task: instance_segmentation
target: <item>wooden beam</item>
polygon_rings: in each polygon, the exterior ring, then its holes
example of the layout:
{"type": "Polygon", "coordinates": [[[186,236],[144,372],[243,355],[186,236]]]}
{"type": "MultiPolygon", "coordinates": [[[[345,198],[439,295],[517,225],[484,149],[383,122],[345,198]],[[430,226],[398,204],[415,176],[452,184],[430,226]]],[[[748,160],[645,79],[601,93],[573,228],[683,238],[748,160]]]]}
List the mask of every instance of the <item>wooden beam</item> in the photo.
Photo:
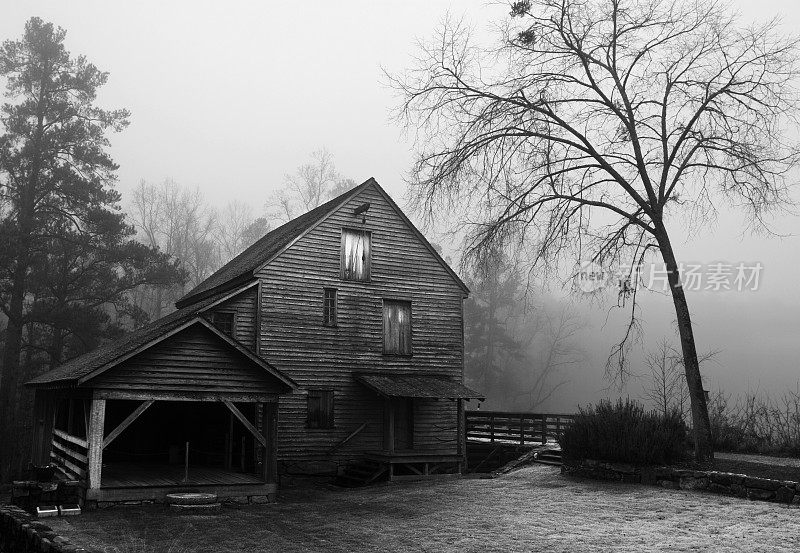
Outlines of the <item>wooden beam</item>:
{"type": "Polygon", "coordinates": [[[265,426],[268,439],[268,444],[266,448],[265,464],[266,466],[266,480],[269,484],[278,482],[277,453],[278,417],[278,407],[277,403],[265,404],[265,426]]]}
{"type": "Polygon", "coordinates": [[[121,390],[109,389],[95,389],[96,398],[146,401],[150,400],[161,401],[202,401],[207,402],[228,401],[245,403],[266,402],[277,402],[279,396],[272,394],[252,394],[230,393],[200,392],[174,392],[121,390]]]}
{"type": "Polygon", "coordinates": [[[90,408],[89,427],[89,434],[87,435],[88,447],[88,487],[91,489],[99,489],[101,481],[102,463],[103,441],[106,399],[92,399],[90,408]]]}
{"type": "Polygon", "coordinates": [[[245,427],[263,447],[267,447],[267,440],[250,422],[232,402],[228,400],[223,400],[223,402],[233,414],[245,427]]]}
{"type": "Polygon", "coordinates": [[[115,428],[103,439],[103,450],[107,447],[131,424],[148,408],[155,402],[152,400],[148,400],[139,405],[134,411],[115,428]]]}

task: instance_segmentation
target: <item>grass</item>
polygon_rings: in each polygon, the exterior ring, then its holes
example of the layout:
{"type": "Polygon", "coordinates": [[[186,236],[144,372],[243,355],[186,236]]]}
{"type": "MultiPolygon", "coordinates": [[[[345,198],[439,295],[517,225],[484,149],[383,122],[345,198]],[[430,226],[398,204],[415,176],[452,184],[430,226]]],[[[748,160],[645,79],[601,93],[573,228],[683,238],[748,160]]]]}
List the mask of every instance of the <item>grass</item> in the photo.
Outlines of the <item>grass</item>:
{"type": "Polygon", "coordinates": [[[493,480],[464,479],[341,490],[314,489],[285,491],[277,504],[227,507],[217,516],[169,515],[162,506],[112,508],[52,522],[54,530],[76,543],[110,553],[165,551],[188,551],[220,553],[278,551],[557,551],[775,551],[800,549],[800,512],[797,508],[686,491],[610,483],[562,477],[557,468],[535,465],[493,480]]]}

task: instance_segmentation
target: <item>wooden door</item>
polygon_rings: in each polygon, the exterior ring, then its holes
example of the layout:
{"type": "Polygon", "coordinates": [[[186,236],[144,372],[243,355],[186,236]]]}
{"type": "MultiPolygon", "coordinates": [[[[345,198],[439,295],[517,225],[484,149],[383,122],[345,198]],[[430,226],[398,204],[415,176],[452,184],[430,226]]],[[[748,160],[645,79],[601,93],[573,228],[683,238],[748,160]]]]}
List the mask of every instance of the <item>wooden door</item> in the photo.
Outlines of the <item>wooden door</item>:
{"type": "Polygon", "coordinates": [[[395,398],[391,401],[394,412],[394,450],[409,450],[413,449],[413,431],[414,427],[413,414],[413,400],[410,398],[395,398]]]}

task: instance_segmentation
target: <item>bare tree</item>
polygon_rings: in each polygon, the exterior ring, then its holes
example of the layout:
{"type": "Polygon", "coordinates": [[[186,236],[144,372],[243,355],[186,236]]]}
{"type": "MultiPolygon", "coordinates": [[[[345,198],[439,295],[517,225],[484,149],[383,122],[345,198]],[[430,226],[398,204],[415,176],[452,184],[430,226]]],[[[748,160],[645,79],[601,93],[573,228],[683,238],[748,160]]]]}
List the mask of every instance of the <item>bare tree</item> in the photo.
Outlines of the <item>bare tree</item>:
{"type": "Polygon", "coordinates": [[[232,200],[221,210],[213,234],[219,251],[218,255],[222,265],[240,253],[256,239],[261,237],[254,235],[259,233],[263,236],[268,229],[266,219],[262,219],[265,227],[258,229],[253,227],[256,218],[250,205],[240,200],[232,200]]]}
{"type": "Polygon", "coordinates": [[[286,221],[314,208],[331,199],[355,187],[356,183],[352,179],[344,178],[336,170],[332,154],[325,148],[312,152],[311,161],[298,167],[294,174],[285,174],[285,188],[277,192],[268,200],[267,207],[273,217],[286,221]]]}
{"type": "MultiPolygon", "coordinates": [[[[133,193],[129,209],[131,217],[139,233],[139,239],[148,245],[154,246],[180,263],[181,268],[187,272],[188,278],[187,285],[191,288],[200,283],[219,267],[218,249],[213,241],[217,223],[216,213],[208,206],[199,190],[182,187],[170,179],[166,179],[162,183],[155,185],[142,180],[133,193]]],[[[148,287],[137,290],[137,304],[148,312],[154,319],[171,310],[174,303],[184,292],[183,288],[148,287]]]]}
{"type": "Polygon", "coordinates": [[[528,350],[535,353],[535,360],[520,378],[519,387],[516,396],[522,405],[522,409],[533,411],[550,399],[568,382],[563,376],[563,370],[575,365],[581,360],[576,348],[575,339],[579,326],[577,318],[568,309],[562,309],[556,314],[548,313],[544,308],[538,313],[540,320],[538,336],[532,337],[528,350]]]}
{"type": "MultiPolygon", "coordinates": [[[[787,174],[799,152],[787,134],[787,124],[796,121],[794,80],[797,76],[795,39],[778,35],[775,21],[758,26],[742,27],[728,4],[714,0],[525,0],[512,3],[510,17],[501,26],[501,39],[496,47],[481,46],[462,23],[446,22],[433,41],[422,45],[416,67],[398,77],[389,77],[402,98],[399,119],[417,134],[420,152],[411,179],[417,206],[429,216],[440,216],[443,208],[457,209],[459,223],[468,230],[466,262],[499,243],[519,246],[532,266],[546,268],[583,259],[634,266],[651,254],[659,254],[664,263],[676,314],[687,385],[690,392],[697,458],[713,458],[709,421],[688,305],[668,224],[680,216],[698,224],[712,219],[721,198],[746,210],[752,227],[763,229],[768,213],[789,203],[787,174]]],[[[623,370],[627,362],[624,346],[614,350],[608,362],[623,370]]],[[[635,312],[636,298],[627,305],[635,312]]]]}

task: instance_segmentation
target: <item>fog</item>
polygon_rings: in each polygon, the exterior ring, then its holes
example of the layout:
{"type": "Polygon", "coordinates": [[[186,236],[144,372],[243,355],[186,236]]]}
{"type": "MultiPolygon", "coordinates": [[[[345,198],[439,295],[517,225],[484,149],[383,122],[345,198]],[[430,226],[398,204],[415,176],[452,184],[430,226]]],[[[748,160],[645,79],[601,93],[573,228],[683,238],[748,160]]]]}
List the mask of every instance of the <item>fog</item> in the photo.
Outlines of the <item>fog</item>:
{"type": "MultiPolygon", "coordinates": [[[[120,165],[118,187],[125,195],[142,179],[155,182],[169,177],[182,184],[199,187],[212,204],[242,199],[259,209],[284,178],[323,145],[331,151],[341,174],[360,182],[373,175],[402,205],[405,191],[404,183],[413,155],[413,136],[405,136],[389,116],[396,102],[381,69],[397,72],[408,66],[417,40],[429,36],[448,10],[457,17],[462,14],[482,32],[507,12],[507,6],[477,2],[305,2],[301,3],[211,2],[4,2],[0,38],[18,38],[28,17],[37,15],[68,30],[67,46],[73,54],[83,54],[112,76],[98,99],[101,106],[128,108],[132,113],[130,128],[112,138],[112,155],[120,165]]],[[[798,383],[800,350],[800,239],[796,235],[800,219],[791,213],[775,220],[774,231],[784,237],[745,234],[740,213],[728,206],[720,206],[720,219],[692,234],[682,231],[675,243],[679,259],[694,262],[760,262],[764,267],[758,291],[689,292],[700,351],[720,350],[713,363],[704,368],[708,388],[721,387],[736,394],[749,389],[773,391],[798,383]]],[[[600,301],[589,302],[578,296],[565,297],[556,286],[547,293],[571,303],[584,322],[578,340],[584,361],[564,374],[569,382],[551,402],[549,408],[567,411],[611,392],[602,376],[609,349],[623,332],[624,316],[615,312],[607,319],[608,307],[617,303],[613,290],[600,301]]],[[[643,349],[661,337],[674,335],[671,299],[661,294],[641,296],[645,335],[643,349]]],[[[794,0],[766,0],[756,3],[740,0],[736,3],[746,18],[783,15],[784,31],[800,35],[800,5],[794,0]]],[[[636,396],[642,384],[630,382],[626,391],[636,396]]],[[[457,244],[445,244],[447,250],[457,256],[457,244]]]]}

